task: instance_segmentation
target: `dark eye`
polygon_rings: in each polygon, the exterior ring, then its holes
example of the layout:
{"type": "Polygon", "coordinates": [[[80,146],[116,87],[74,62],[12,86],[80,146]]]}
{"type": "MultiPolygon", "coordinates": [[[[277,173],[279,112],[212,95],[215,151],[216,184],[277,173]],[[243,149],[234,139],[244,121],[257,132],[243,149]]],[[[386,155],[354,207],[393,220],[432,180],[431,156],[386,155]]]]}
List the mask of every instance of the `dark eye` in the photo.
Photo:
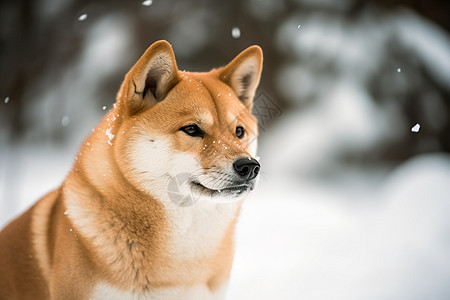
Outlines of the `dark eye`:
{"type": "Polygon", "coordinates": [[[245,132],[245,131],[243,127],[239,125],[239,126],[236,127],[236,136],[240,139],[244,136],[245,132]]]}
{"type": "Polygon", "coordinates": [[[192,125],[187,125],[183,127],[180,128],[180,130],[184,132],[190,136],[197,137],[204,137],[204,134],[198,126],[194,124],[190,124],[192,125]]]}

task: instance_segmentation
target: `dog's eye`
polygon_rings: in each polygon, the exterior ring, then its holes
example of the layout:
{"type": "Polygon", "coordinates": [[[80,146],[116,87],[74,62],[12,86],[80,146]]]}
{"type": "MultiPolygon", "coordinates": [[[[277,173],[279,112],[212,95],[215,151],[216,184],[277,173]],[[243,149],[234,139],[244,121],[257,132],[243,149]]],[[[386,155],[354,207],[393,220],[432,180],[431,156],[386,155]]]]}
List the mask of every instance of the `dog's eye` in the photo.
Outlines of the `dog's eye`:
{"type": "Polygon", "coordinates": [[[240,139],[244,136],[245,132],[245,131],[243,127],[239,125],[239,126],[236,127],[236,136],[240,139]]]}
{"type": "Polygon", "coordinates": [[[197,125],[193,124],[189,125],[187,125],[183,127],[180,128],[180,130],[191,136],[196,137],[204,137],[204,133],[202,131],[197,125]]]}

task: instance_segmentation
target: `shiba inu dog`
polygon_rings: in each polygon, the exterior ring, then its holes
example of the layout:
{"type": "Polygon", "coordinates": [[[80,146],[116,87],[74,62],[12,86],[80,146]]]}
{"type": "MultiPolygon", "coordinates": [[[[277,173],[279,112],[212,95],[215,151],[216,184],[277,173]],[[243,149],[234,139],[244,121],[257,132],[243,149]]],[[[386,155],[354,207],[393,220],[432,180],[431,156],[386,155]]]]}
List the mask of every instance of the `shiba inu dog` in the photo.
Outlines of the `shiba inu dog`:
{"type": "Polygon", "coordinates": [[[82,145],[69,174],[61,186],[45,196],[27,211],[9,224],[0,232],[0,299],[224,299],[233,259],[233,241],[234,229],[242,201],[254,187],[261,166],[255,158],[257,127],[256,120],[251,113],[253,98],[262,72],[262,50],[257,46],[252,46],[241,53],[226,66],[206,73],[191,73],[178,70],[171,46],[165,41],[159,41],[151,45],[126,76],[118,93],[116,104],[82,145]]]}

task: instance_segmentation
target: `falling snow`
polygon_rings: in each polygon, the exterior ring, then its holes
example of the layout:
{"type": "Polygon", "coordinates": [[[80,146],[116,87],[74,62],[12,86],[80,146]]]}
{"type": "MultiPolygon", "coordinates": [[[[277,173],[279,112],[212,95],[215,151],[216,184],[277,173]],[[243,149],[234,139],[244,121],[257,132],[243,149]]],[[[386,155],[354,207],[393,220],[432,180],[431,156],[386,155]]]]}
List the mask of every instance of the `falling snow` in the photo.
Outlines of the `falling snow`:
{"type": "Polygon", "coordinates": [[[413,132],[419,132],[420,128],[420,124],[417,123],[417,124],[412,127],[411,130],[413,132]]]}
{"type": "Polygon", "coordinates": [[[239,39],[241,35],[241,32],[239,28],[237,27],[233,27],[232,30],[232,37],[235,39],[239,39]]]}
{"type": "Polygon", "coordinates": [[[4,99],[4,103],[7,104],[9,101],[9,97],[7,97],[4,99]]]}
{"type": "Polygon", "coordinates": [[[68,126],[70,122],[70,118],[68,116],[64,116],[61,121],[62,126],[64,127],[68,126]]]}
{"type": "Polygon", "coordinates": [[[103,105],[102,110],[106,110],[106,106],[104,106],[103,105]]]}
{"type": "Polygon", "coordinates": [[[108,128],[106,131],[106,135],[108,138],[108,145],[109,143],[112,147],[112,145],[111,141],[114,139],[115,135],[111,133],[111,128],[108,128]]]}
{"type": "Polygon", "coordinates": [[[87,14],[83,14],[78,17],[78,21],[85,21],[87,19],[88,15],[87,14]]]}
{"type": "Polygon", "coordinates": [[[400,73],[401,72],[401,68],[397,68],[397,72],[400,73]]]}
{"type": "Polygon", "coordinates": [[[142,4],[144,6],[148,6],[152,5],[153,1],[151,0],[145,0],[147,1],[143,1],[142,4]]]}

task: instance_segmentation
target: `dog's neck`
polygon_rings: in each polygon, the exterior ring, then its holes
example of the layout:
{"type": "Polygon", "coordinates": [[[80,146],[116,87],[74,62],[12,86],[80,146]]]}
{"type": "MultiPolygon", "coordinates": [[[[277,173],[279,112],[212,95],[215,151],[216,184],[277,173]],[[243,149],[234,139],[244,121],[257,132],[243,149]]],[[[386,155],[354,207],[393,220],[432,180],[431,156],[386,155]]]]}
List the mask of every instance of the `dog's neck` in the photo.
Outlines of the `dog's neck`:
{"type": "MultiPolygon", "coordinates": [[[[107,278],[120,286],[145,291],[151,282],[175,280],[182,273],[191,274],[195,264],[190,265],[199,259],[215,257],[225,242],[232,249],[234,227],[239,211],[241,201],[220,204],[206,201],[201,201],[190,207],[179,207],[167,199],[157,199],[148,194],[133,187],[118,171],[111,150],[110,140],[95,132],[87,140],[78,155],[84,156],[84,160],[78,159],[75,163],[73,169],[66,180],[71,182],[63,190],[67,214],[76,229],[87,240],[102,266],[111,278],[107,278]],[[151,274],[159,274],[156,279],[151,274]]],[[[200,273],[195,276],[208,276],[200,273]]]]}

